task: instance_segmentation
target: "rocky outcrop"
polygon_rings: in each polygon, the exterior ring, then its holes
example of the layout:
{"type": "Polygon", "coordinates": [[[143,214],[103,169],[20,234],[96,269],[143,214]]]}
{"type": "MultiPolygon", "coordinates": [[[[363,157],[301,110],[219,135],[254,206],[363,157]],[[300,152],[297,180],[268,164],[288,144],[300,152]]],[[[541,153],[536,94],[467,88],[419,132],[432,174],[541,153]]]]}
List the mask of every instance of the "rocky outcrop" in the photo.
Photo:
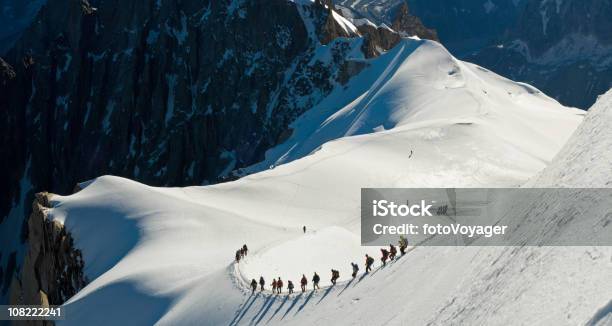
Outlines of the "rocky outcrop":
{"type": "Polygon", "coordinates": [[[16,77],[16,75],[13,68],[1,58],[0,59],[0,84],[5,86],[8,82],[16,77]]]}
{"type": "Polygon", "coordinates": [[[423,39],[428,39],[432,40],[439,41],[437,33],[434,29],[430,29],[424,26],[421,20],[417,16],[411,15],[409,11],[408,5],[405,1],[399,8],[391,27],[394,30],[398,32],[404,36],[413,36],[415,35],[423,39]]]}
{"type": "Polygon", "coordinates": [[[317,34],[319,42],[325,46],[337,38],[342,37],[356,37],[360,35],[346,30],[342,27],[334,17],[334,16],[339,14],[334,12],[334,3],[330,0],[323,1],[318,0],[309,8],[304,8],[305,14],[309,16],[309,20],[313,21],[317,28],[316,34],[317,34]]]}
{"type": "Polygon", "coordinates": [[[375,26],[368,24],[364,24],[357,27],[364,38],[364,41],[362,45],[362,50],[366,58],[376,57],[383,52],[392,48],[401,40],[400,34],[384,26],[375,26]]]}
{"type": "Polygon", "coordinates": [[[84,264],[81,252],[74,247],[73,239],[62,224],[48,219],[46,211],[50,206],[49,201],[52,195],[47,193],[38,193],[33,203],[32,212],[28,220],[29,234],[28,246],[21,273],[12,280],[10,299],[10,305],[59,305],[75,294],[88,283],[83,273],[84,264]]]}
{"type": "MultiPolygon", "coordinates": [[[[346,7],[340,7],[341,12],[356,23],[359,33],[364,39],[362,50],[367,58],[375,57],[395,46],[402,37],[408,37],[417,36],[424,39],[439,41],[436,31],[425,26],[419,18],[411,14],[406,2],[397,3],[393,2],[380,4],[372,0],[370,3],[373,7],[396,12],[391,19],[382,18],[372,21],[368,20],[371,16],[368,11],[355,11],[346,7]]],[[[349,2],[350,1],[341,1],[342,5],[350,5],[353,9],[356,5],[349,2]]]]}

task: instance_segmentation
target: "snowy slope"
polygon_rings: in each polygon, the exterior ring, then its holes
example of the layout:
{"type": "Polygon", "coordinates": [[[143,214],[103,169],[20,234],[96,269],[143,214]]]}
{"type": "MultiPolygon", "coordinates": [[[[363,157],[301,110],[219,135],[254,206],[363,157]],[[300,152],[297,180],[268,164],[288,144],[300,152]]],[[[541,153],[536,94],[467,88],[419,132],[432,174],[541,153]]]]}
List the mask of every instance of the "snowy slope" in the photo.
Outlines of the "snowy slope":
{"type": "Polygon", "coordinates": [[[455,59],[437,43],[408,39],[384,55],[368,62],[370,66],[293,124],[294,132],[287,142],[269,152],[264,163],[250,168],[255,171],[277,166],[230,183],[206,187],[153,188],[125,179],[109,176],[97,178],[73,196],[54,196],[51,217],[64,223],[73,234],[77,247],[82,249],[90,284],[66,303],[68,319],[61,325],[122,324],[196,324],[201,325],[279,323],[302,325],[338,323],[355,324],[444,324],[457,321],[472,324],[582,323],[610,298],[609,282],[610,252],[597,247],[584,250],[493,248],[416,248],[395,264],[353,282],[293,297],[248,293],[245,281],[263,275],[269,283],[274,276],[297,283],[302,272],[310,278],[315,270],[323,277],[322,285],[329,285],[329,270],[336,267],[346,281],[351,261],[361,263],[366,252],[375,253],[377,248],[359,248],[359,199],[361,187],[470,186],[518,186],[547,165],[583,118],[577,110],[565,108],[528,85],[514,83],[478,67],[455,59]],[[246,260],[232,265],[233,252],[246,242],[251,250],[246,260]],[[594,271],[587,277],[578,273],[587,270],[594,271]],[[305,235],[301,229],[304,224],[309,228],[305,235]]]}
{"type": "Polygon", "coordinates": [[[597,102],[589,109],[589,113],[582,124],[578,128],[573,136],[554,159],[554,164],[540,173],[531,183],[538,185],[545,185],[551,187],[600,187],[605,188],[612,187],[612,131],[612,89],[599,97],[597,102]]]}
{"type": "MultiPolygon", "coordinates": [[[[456,176],[476,179],[479,174],[496,174],[505,178],[516,178],[517,184],[535,170],[542,169],[568,137],[583,113],[577,110],[559,110],[559,104],[528,85],[509,81],[487,70],[454,58],[439,44],[433,41],[405,39],[387,54],[373,62],[370,67],[351,80],[346,88],[337,88],[331,95],[292,124],[293,134],[285,143],[267,152],[266,160],[246,170],[253,172],[300,158],[316,150],[325,143],[336,138],[377,132],[376,136],[347,140],[346,143],[365,145],[386,138],[394,138],[393,142],[384,140],[387,145],[397,146],[398,150],[388,151],[397,163],[403,165],[412,150],[418,168],[432,169],[431,162],[439,162],[438,170],[448,171],[450,166],[457,165],[456,176]],[[426,166],[418,166],[419,156],[426,156],[426,166]],[[505,174],[496,173],[491,169],[505,169],[505,174]],[[467,166],[477,161],[479,166],[467,166]],[[432,151],[432,142],[438,147],[432,151]]],[[[411,166],[410,178],[418,176],[414,171],[415,166],[411,166]]]]}

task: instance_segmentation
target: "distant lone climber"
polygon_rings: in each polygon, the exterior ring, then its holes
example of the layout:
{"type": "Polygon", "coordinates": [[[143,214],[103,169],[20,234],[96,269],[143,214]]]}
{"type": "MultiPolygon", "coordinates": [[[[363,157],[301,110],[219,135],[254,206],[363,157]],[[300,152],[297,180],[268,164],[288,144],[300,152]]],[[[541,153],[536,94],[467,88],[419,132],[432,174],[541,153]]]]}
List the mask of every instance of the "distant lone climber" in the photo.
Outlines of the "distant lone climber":
{"type": "Polygon", "coordinates": [[[359,268],[357,264],[352,262],[351,261],[352,271],[353,271],[351,275],[352,275],[352,278],[355,278],[359,270],[359,268]]]}
{"type": "Polygon", "coordinates": [[[315,272],[312,280],[313,282],[313,290],[320,289],[319,286],[320,276],[315,272]]]}
{"type": "Polygon", "coordinates": [[[272,292],[275,293],[277,288],[278,283],[277,283],[276,279],[273,279],[272,286],[272,292]]]}
{"type": "Polygon", "coordinates": [[[289,295],[290,294],[294,293],[293,292],[294,286],[292,282],[293,281],[288,280],[288,284],[287,286],[289,295]]]}
{"type": "Polygon", "coordinates": [[[366,273],[369,273],[371,271],[371,267],[374,262],[374,258],[373,258],[366,254],[365,256],[366,258],[366,273]]]}
{"type": "Polygon", "coordinates": [[[265,281],[263,277],[264,276],[260,276],[259,282],[260,286],[260,291],[264,291],[265,281]]]}
{"type": "Polygon", "coordinates": [[[257,281],[254,279],[252,279],[251,283],[252,293],[254,293],[256,291],[257,287],[257,281]]]}
{"type": "Polygon", "coordinates": [[[306,226],[303,226],[303,233],[306,233],[306,226]]]}
{"type": "Polygon", "coordinates": [[[389,251],[385,249],[381,249],[381,251],[382,255],[381,260],[384,267],[386,264],[386,262],[389,256],[389,251]]]}
{"type": "Polygon", "coordinates": [[[337,270],[332,269],[331,272],[332,273],[331,282],[334,285],[336,285],[336,282],[339,277],[339,271],[337,270]]]}
{"type": "Polygon", "coordinates": [[[303,273],[303,275],[301,279],[301,288],[302,292],[305,292],[306,290],[307,283],[307,279],[303,273]]]}
{"type": "Polygon", "coordinates": [[[396,247],[392,244],[390,244],[390,254],[389,256],[390,260],[393,260],[395,257],[397,253],[397,251],[396,247]]]}
{"type": "Polygon", "coordinates": [[[245,243],[242,248],[244,255],[245,256],[247,255],[248,251],[247,245],[245,243]]]}
{"type": "Polygon", "coordinates": [[[279,295],[282,291],[283,286],[283,282],[280,277],[279,277],[277,281],[277,292],[279,295]]]}

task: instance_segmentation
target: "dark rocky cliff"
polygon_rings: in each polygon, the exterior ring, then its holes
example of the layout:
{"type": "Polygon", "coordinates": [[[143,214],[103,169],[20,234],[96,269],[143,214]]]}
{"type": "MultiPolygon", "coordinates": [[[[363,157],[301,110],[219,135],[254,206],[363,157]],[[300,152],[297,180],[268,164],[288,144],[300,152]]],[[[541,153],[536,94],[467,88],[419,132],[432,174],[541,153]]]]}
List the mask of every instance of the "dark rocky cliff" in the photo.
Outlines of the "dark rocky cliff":
{"type": "Polygon", "coordinates": [[[277,95],[287,69],[310,45],[305,28],[296,9],[288,1],[246,2],[244,7],[233,9],[218,1],[192,1],[177,3],[166,1],[106,1],[97,10],[85,1],[71,0],[51,0],[6,58],[17,70],[16,86],[23,94],[9,98],[8,109],[13,116],[20,114],[25,118],[16,124],[30,136],[20,137],[22,152],[15,155],[14,165],[23,167],[31,159],[34,184],[46,189],[69,190],[76,182],[107,173],[129,176],[158,185],[214,182],[225,166],[235,159],[238,164],[255,160],[273,142],[284,127],[272,123],[275,107],[271,100],[277,95]]]}

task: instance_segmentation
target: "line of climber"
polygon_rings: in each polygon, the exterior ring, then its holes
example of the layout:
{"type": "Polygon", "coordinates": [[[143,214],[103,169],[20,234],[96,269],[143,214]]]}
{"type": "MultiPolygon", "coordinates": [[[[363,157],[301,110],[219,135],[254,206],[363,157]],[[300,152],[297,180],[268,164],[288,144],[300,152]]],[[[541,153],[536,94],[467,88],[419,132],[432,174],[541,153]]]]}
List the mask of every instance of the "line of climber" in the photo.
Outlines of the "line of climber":
{"type": "MultiPolygon", "coordinates": [[[[381,257],[382,266],[386,266],[387,260],[394,260],[397,255],[397,247],[390,243],[389,250],[382,248],[381,251],[382,256],[381,257]]],[[[274,278],[272,282],[272,293],[281,295],[284,283],[279,275],[278,279],[274,278]]],[[[264,277],[260,276],[258,283],[256,279],[252,279],[250,285],[253,294],[259,285],[260,291],[264,291],[266,283],[264,277]]],[[[371,272],[375,259],[367,254],[365,256],[365,274],[371,272]]],[[[406,249],[408,245],[407,239],[401,235],[398,243],[399,249],[402,256],[406,253],[406,249]]],[[[320,289],[319,284],[321,278],[315,271],[311,280],[313,284],[313,291],[320,289]]],[[[336,283],[340,276],[339,270],[331,269],[331,282],[333,287],[336,283]]],[[[305,293],[308,282],[307,277],[303,274],[300,281],[301,291],[305,293]]],[[[351,276],[354,280],[360,270],[358,264],[351,262],[352,272],[351,276]]],[[[294,293],[294,285],[292,281],[288,279],[287,284],[288,293],[290,294],[294,293]]]]}

